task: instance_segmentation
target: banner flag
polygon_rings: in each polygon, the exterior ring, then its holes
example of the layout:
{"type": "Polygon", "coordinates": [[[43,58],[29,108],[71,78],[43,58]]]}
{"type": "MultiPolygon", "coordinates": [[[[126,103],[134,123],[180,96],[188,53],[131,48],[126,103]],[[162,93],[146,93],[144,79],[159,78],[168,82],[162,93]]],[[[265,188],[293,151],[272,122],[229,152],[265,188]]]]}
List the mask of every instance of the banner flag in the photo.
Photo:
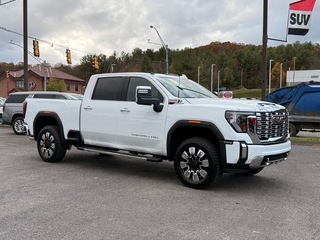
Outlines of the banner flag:
{"type": "Polygon", "coordinates": [[[316,0],[303,0],[291,3],[290,3],[289,7],[288,34],[293,35],[306,35],[308,32],[310,28],[311,22],[311,16],[313,9],[316,0]]]}

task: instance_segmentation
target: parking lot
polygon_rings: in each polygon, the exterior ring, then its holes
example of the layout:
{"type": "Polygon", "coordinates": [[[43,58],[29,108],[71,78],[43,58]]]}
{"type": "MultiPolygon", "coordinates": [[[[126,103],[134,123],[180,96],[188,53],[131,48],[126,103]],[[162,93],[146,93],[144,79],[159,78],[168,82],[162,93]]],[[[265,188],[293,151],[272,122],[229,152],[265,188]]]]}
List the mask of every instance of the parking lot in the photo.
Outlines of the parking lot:
{"type": "Polygon", "coordinates": [[[53,164],[43,162],[38,155],[35,142],[29,140],[27,136],[19,136],[14,134],[11,127],[0,126],[0,239],[227,239],[320,239],[320,204],[319,200],[320,190],[320,152],[319,145],[311,144],[293,144],[291,154],[288,161],[265,169],[259,174],[253,177],[225,174],[219,183],[206,190],[196,190],[184,187],[177,179],[171,162],[152,163],[134,159],[106,156],[79,151],[73,148],[61,163],[53,164]]]}

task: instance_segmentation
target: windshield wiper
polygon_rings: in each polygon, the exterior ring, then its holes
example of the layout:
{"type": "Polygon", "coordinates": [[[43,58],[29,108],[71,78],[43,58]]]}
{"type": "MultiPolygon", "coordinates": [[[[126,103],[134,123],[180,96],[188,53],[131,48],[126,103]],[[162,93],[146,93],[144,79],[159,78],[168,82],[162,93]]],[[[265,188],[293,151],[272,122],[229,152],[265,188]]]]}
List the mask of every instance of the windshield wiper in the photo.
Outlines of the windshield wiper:
{"type": "Polygon", "coordinates": [[[212,96],[205,94],[196,90],[191,89],[189,88],[185,88],[178,86],[176,87],[181,90],[185,90],[200,94],[201,95],[211,98],[212,98],[212,96]]]}

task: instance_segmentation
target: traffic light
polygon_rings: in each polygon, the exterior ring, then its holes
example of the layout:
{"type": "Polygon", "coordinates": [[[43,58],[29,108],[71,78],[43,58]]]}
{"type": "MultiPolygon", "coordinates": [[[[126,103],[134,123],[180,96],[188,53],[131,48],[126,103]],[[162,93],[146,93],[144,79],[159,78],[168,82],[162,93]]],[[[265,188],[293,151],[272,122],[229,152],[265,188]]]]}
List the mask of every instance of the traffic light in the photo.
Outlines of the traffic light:
{"type": "Polygon", "coordinates": [[[9,77],[9,71],[7,70],[5,71],[6,75],[7,80],[9,77]]]}
{"type": "Polygon", "coordinates": [[[66,49],[66,53],[67,61],[68,64],[72,64],[71,59],[71,53],[69,49],[66,49]]]}
{"type": "Polygon", "coordinates": [[[37,40],[33,40],[33,46],[34,56],[36,57],[40,57],[39,46],[39,42],[37,40]]]}
{"type": "Polygon", "coordinates": [[[92,59],[92,67],[96,69],[97,70],[99,70],[99,66],[98,57],[97,56],[93,56],[92,59]]]}

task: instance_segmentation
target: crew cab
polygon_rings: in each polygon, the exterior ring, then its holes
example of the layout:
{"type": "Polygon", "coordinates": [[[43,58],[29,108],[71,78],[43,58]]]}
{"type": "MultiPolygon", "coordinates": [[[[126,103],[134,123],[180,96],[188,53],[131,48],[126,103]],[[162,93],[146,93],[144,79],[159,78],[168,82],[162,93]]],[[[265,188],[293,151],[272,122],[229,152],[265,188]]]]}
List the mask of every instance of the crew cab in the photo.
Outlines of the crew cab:
{"type": "Polygon", "coordinates": [[[199,189],[204,188],[215,182],[224,173],[238,173],[248,175],[256,174],[266,167],[279,162],[286,160],[291,149],[291,143],[289,139],[288,114],[283,106],[272,103],[254,100],[221,99],[200,85],[184,76],[134,72],[126,73],[96,74],[91,77],[86,88],[82,101],[41,99],[30,98],[26,100],[24,120],[28,135],[36,141],[39,155],[45,162],[57,162],[63,159],[67,150],[74,146],[80,150],[103,154],[123,156],[157,162],[165,160],[172,161],[178,178],[186,186],[199,189]]]}

